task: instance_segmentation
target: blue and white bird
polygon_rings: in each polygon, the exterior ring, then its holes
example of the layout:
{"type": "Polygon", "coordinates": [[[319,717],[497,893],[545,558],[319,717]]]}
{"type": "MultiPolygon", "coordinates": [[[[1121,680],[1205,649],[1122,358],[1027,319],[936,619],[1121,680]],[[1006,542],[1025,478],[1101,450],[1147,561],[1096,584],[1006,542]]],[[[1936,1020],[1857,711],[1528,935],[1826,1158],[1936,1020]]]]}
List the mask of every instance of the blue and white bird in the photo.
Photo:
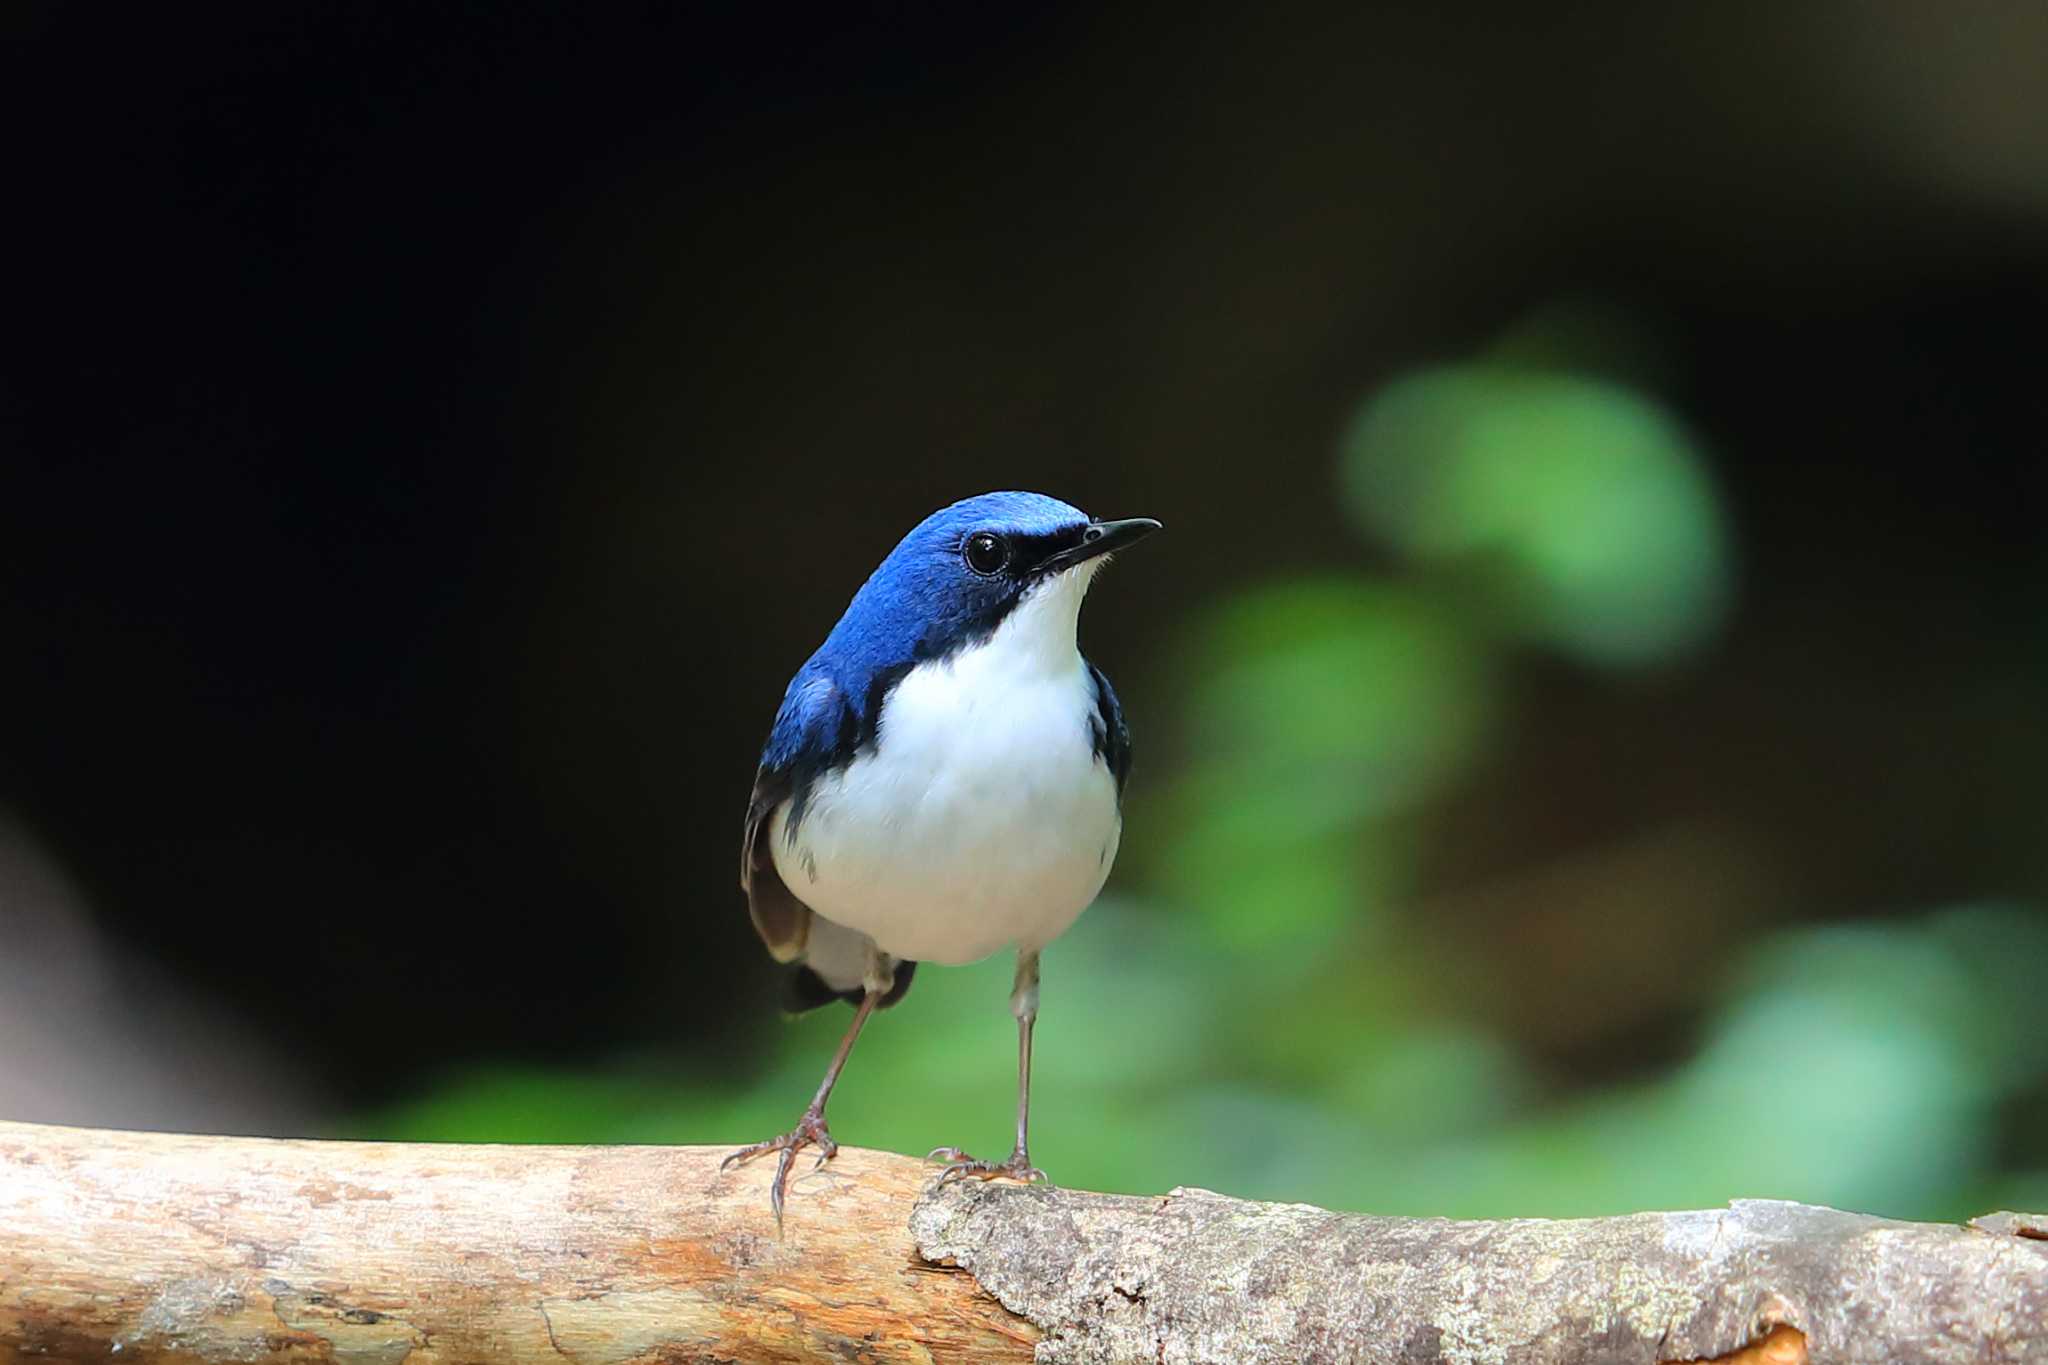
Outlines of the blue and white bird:
{"type": "Polygon", "coordinates": [[[1005,1161],[979,1161],[950,1146],[931,1155],[948,1163],[942,1179],[966,1175],[1043,1179],[1028,1158],[1031,1035],[1038,1008],[1039,956],[1099,894],[1118,850],[1130,738],[1112,685],[1077,649],[1077,618],[1090,584],[1113,552],[1160,528],[1154,519],[1098,520],[1044,494],[997,491],[934,512],[904,537],[854,597],[833,631],[790,681],[762,755],[744,825],[740,876],[754,926],[774,959],[795,965],[791,1002],[800,1010],[843,998],[857,1009],[814,1097],[793,1131],[733,1153],[726,1166],[772,1151],[781,1153],[770,1196],[779,1223],[791,1163],[798,1150],[815,1145],[820,1165],[837,1151],[824,1119],[826,1101],[868,1016],[901,1000],[919,962],[962,965],[1010,948],[1018,955],[1010,1006],[1019,1028],[1019,1091],[1014,1150],[1005,1161]]]}

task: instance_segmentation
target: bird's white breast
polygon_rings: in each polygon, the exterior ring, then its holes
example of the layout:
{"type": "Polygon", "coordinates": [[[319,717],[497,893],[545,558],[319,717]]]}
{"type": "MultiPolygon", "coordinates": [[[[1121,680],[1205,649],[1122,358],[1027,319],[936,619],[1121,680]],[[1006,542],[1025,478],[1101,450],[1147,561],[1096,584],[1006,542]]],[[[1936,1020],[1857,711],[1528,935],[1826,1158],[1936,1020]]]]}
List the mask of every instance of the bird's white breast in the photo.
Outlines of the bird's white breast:
{"type": "Polygon", "coordinates": [[[799,898],[830,920],[865,933],[893,957],[948,964],[974,961],[1013,944],[1034,951],[1062,933],[1097,895],[1113,863],[1120,834],[1117,788],[1105,763],[1095,755],[1090,724],[1096,705],[1093,681],[1074,644],[1074,620],[1087,579],[1070,584],[1054,581],[1018,607],[989,640],[942,661],[919,665],[902,679],[883,706],[875,749],[814,784],[793,841],[786,837],[787,806],[775,813],[769,833],[777,870],[799,898]]]}

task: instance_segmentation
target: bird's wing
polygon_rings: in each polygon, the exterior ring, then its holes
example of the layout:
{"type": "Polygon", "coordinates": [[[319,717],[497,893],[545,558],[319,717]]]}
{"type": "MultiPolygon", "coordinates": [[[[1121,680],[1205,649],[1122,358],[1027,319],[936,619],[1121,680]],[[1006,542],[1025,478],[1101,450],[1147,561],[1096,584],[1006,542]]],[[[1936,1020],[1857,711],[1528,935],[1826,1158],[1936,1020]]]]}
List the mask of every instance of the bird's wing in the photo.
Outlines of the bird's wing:
{"type": "Polygon", "coordinates": [[[775,811],[799,793],[809,777],[840,753],[858,725],[841,691],[826,678],[799,676],[788,689],[761,759],[747,811],[743,831],[740,884],[748,899],[750,918],[769,953],[779,962],[795,962],[803,957],[811,932],[812,911],[790,891],[777,870],[767,840],[775,811]]]}
{"type": "Polygon", "coordinates": [[[1113,776],[1120,797],[1123,790],[1131,763],[1131,739],[1119,700],[1107,677],[1100,668],[1089,662],[1088,669],[1094,684],[1096,708],[1090,724],[1095,754],[1103,760],[1113,776]]]}
{"type": "Polygon", "coordinates": [[[809,934],[812,912],[788,890],[775,866],[765,838],[774,811],[791,794],[787,773],[778,773],[765,768],[758,771],[744,826],[740,880],[755,929],[773,958],[779,962],[793,962],[802,956],[809,934]]]}

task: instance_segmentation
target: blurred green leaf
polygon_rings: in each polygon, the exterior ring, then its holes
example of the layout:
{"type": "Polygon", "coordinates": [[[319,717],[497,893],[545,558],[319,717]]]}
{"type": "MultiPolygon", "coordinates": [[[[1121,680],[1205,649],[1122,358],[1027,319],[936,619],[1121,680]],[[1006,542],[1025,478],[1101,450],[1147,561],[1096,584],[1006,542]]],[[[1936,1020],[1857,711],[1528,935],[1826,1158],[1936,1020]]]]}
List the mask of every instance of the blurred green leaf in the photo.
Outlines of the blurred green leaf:
{"type": "Polygon", "coordinates": [[[1167,835],[1145,841],[1156,852],[1155,877],[1176,900],[1192,909],[1214,944],[1237,952],[1285,954],[1327,942],[1356,925],[1391,894],[1404,860],[1369,835],[1373,821],[1439,791],[1478,749],[1492,713],[1490,670],[1477,644],[1439,604],[1415,595],[1342,578],[1289,582],[1236,595],[1206,621],[1185,674],[1192,679],[1188,747],[1198,757],[1156,802],[1167,835]]]}
{"type": "Polygon", "coordinates": [[[1729,553],[1717,500],[1692,443],[1675,419],[1647,397],[1600,379],[1492,364],[1471,364],[1426,371],[1394,382],[1366,403],[1344,439],[1342,464],[1348,504],[1365,529],[1425,565],[1460,565],[1482,571],[1504,619],[1588,662],[1616,666],[1661,662],[1700,644],[1720,623],[1729,593],[1729,553]]]}
{"type": "Polygon", "coordinates": [[[1335,818],[1397,804],[1444,776],[1473,750],[1487,712],[1487,671],[1473,641],[1439,605],[1410,593],[1343,578],[1287,582],[1235,595],[1205,623],[1189,705],[1193,745],[1204,761],[1287,781],[1327,771],[1361,779],[1356,802],[1341,807],[1335,818]]]}

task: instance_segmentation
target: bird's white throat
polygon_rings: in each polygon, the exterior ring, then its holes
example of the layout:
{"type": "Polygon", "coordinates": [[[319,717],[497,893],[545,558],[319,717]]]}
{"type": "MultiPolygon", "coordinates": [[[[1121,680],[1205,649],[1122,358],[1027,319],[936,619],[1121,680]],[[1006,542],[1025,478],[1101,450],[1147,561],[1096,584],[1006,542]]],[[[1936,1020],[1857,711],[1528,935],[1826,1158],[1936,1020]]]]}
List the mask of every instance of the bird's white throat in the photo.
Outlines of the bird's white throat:
{"type": "Polygon", "coordinates": [[[953,656],[957,660],[973,655],[978,665],[1003,672],[1036,675],[1080,666],[1077,639],[1079,614],[1092,581],[1108,559],[1092,559],[1030,587],[986,642],[953,656]]]}
{"type": "MultiPolygon", "coordinates": [[[[793,844],[785,835],[786,807],[775,814],[769,833],[777,869],[794,892],[825,919],[864,933],[891,956],[940,963],[970,962],[1012,945],[1038,949],[1063,932],[1099,892],[1115,856],[1121,826],[1114,778],[1094,750],[1095,688],[1075,641],[1079,610],[1100,559],[1044,581],[1020,601],[986,641],[908,672],[883,704],[874,750],[815,783],[793,844]]],[[[821,961],[815,942],[811,965],[836,986],[841,963],[821,961]]],[[[849,963],[855,985],[860,964],[849,963]]]]}

